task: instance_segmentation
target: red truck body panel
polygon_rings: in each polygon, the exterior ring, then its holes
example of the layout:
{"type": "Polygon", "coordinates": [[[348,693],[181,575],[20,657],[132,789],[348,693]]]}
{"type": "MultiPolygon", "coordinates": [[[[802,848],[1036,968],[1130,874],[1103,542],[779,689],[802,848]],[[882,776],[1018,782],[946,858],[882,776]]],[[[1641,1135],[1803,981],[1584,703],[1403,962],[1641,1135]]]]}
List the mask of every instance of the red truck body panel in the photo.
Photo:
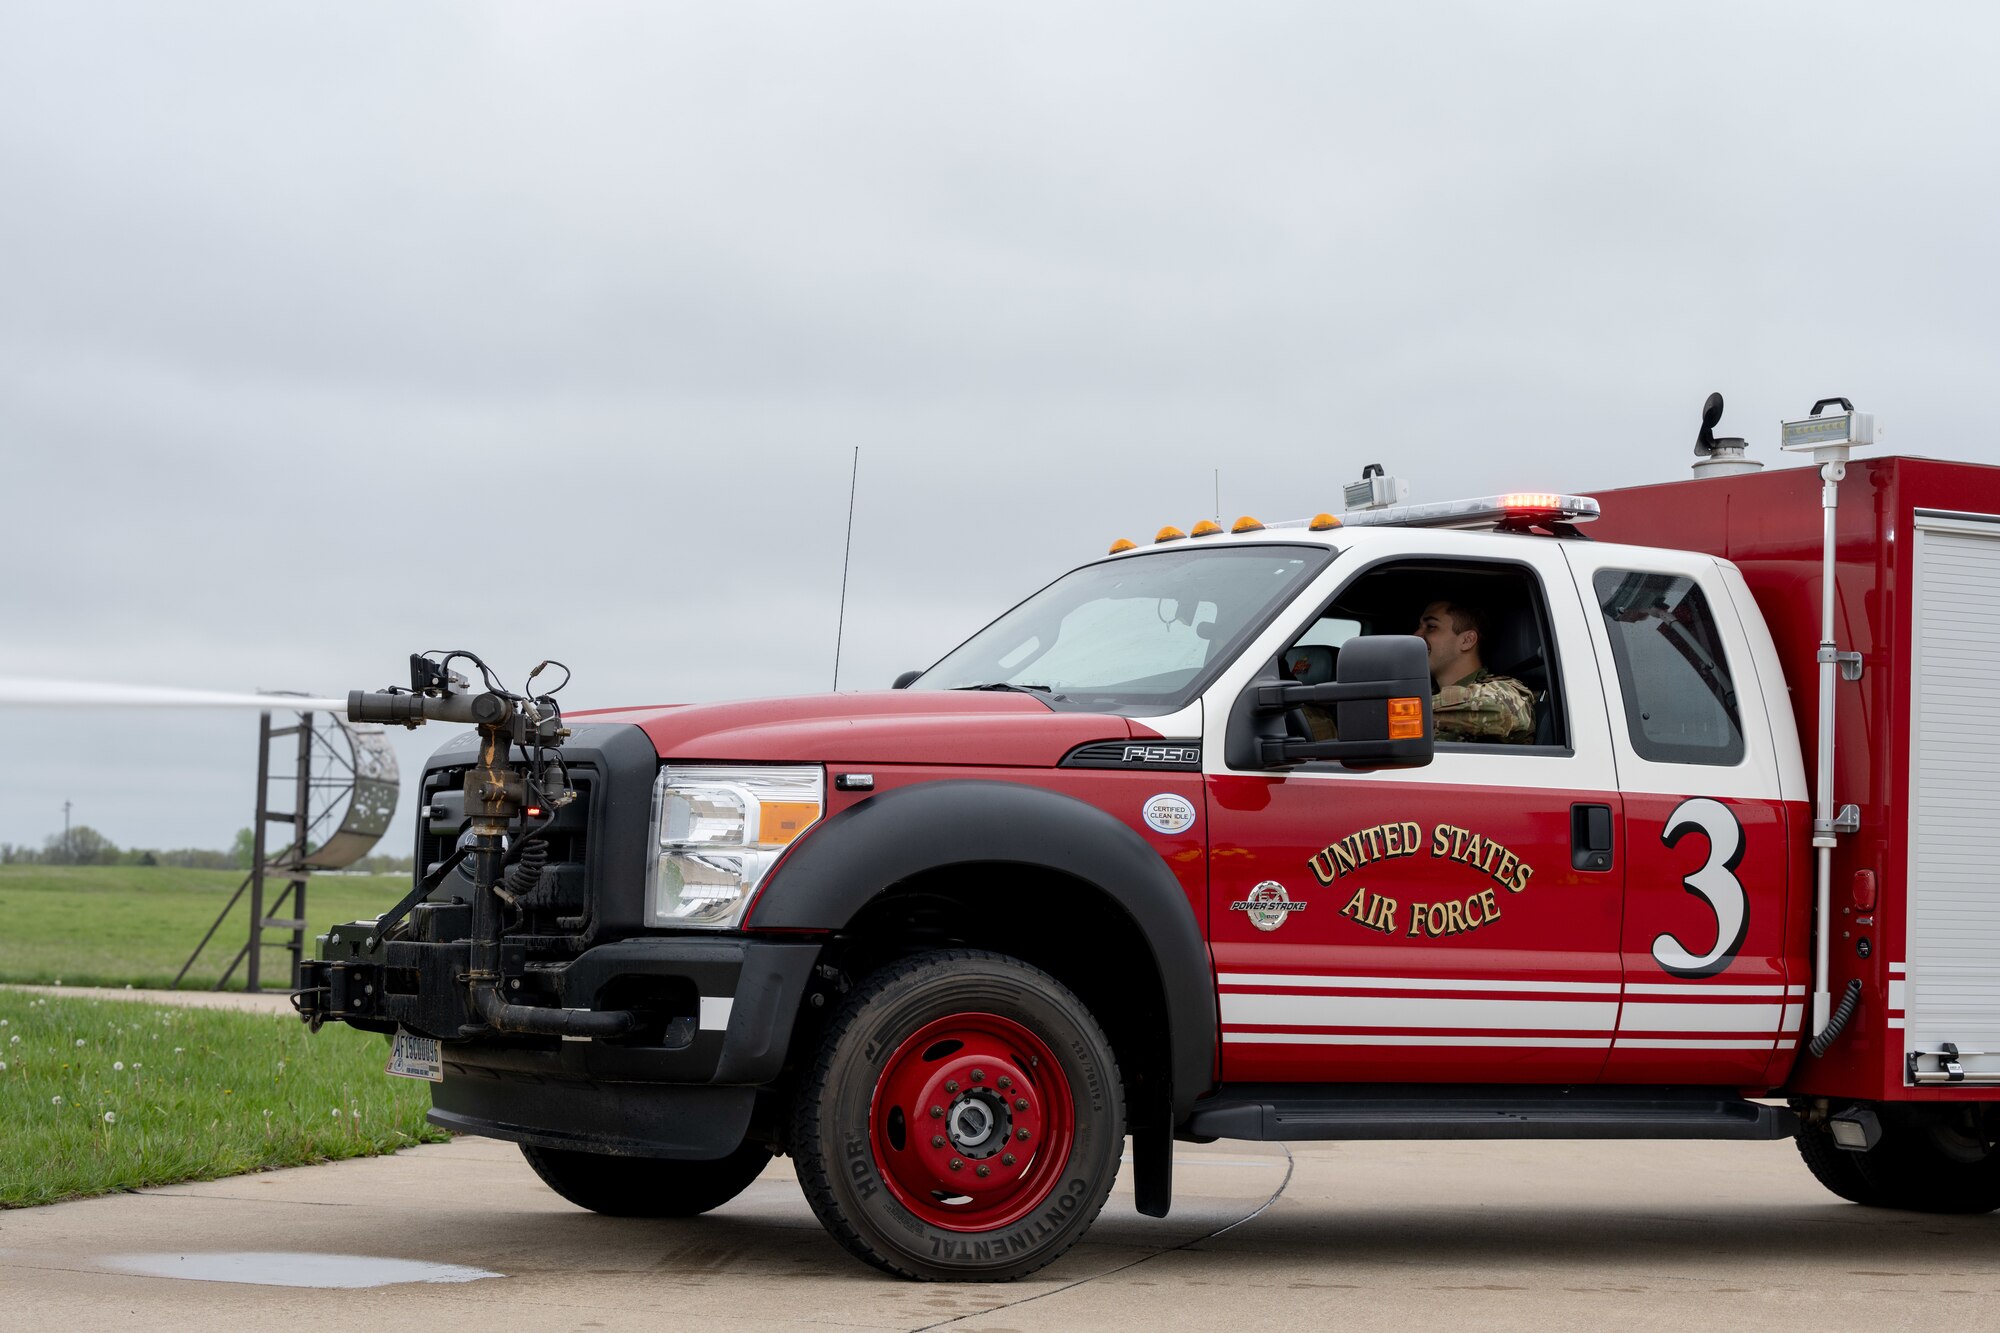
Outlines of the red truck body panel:
{"type": "MultiPolygon", "coordinates": [[[[1987,1099],[1992,1088],[1906,1086],[1901,1013],[1889,1003],[1909,950],[1907,900],[1911,856],[1909,812],[1914,584],[1910,542],[1917,511],[2000,515],[2000,468],[1892,456],[1851,461],[1838,491],[1835,646],[1862,654],[1864,677],[1837,685],[1834,797],[1860,806],[1860,830],[1841,837],[1832,859],[1832,933],[1829,988],[1836,997],[1857,977],[1864,985],[1861,1014],[1822,1060],[1803,1055],[1788,1087],[1798,1094],[1890,1100],[1987,1099]],[[1872,873],[1880,900],[1874,912],[1855,907],[1856,876],[1872,873]]],[[[1793,700],[1793,714],[1809,775],[1816,771],[1823,516],[1818,469],[1797,467],[1592,493],[1603,508],[1589,535],[1605,540],[1704,551],[1738,565],[1771,629],[1793,700]]],[[[1791,859],[1794,892],[1811,899],[1814,865],[1808,820],[1791,859]]]]}
{"type": "Polygon", "coordinates": [[[1029,694],[1001,691],[881,691],[746,700],[711,704],[654,706],[569,713],[574,721],[635,723],[649,735],[659,753],[686,762],[797,762],[803,757],[830,764],[935,764],[942,761],[985,766],[1052,768],[1074,747],[1094,741],[1155,737],[1159,733],[1126,717],[1095,713],[1055,712],[1029,694]]]}

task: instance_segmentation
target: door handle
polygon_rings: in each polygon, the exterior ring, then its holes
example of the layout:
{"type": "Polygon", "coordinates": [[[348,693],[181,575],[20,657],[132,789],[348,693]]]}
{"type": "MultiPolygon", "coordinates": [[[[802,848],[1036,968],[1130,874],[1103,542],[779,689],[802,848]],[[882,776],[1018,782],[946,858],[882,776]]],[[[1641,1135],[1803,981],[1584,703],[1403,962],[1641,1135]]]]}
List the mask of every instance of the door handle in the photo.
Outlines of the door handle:
{"type": "Polygon", "coordinates": [[[1571,808],[1572,868],[1583,871],[1609,871],[1613,864],[1614,832],[1611,806],[1596,804],[1573,804],[1571,808]]]}

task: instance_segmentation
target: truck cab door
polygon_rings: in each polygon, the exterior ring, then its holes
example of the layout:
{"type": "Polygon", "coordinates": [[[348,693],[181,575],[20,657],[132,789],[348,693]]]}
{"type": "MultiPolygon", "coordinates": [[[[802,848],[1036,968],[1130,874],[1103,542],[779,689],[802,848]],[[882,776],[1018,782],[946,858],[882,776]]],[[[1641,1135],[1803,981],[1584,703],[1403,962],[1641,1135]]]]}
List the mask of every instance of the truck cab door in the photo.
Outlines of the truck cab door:
{"type": "Polygon", "coordinates": [[[1780,771],[1759,668],[1775,672],[1775,656],[1754,651],[1769,635],[1744,624],[1728,581],[1733,571],[1704,554],[1565,544],[1605,683],[1618,783],[1624,799],[1620,844],[1628,849],[1622,952],[1622,1007],[1604,1078],[1610,1082],[1767,1085],[1767,1071],[1791,1062],[1808,982],[1801,958],[1787,958],[1788,819],[1798,816],[1781,798],[1780,771]]]}
{"type": "Polygon", "coordinates": [[[1218,974],[1222,1078],[1230,1082],[1587,1082],[1598,1078],[1615,1030],[1620,986],[1620,915],[1625,858],[1616,837],[1621,813],[1588,618],[1555,542],[1508,538],[1505,559],[1438,559],[1436,538],[1414,531],[1370,541],[1372,564],[1333,567],[1312,597],[1247,653],[1243,668],[1219,681],[1204,748],[1210,837],[1208,924],[1218,974]],[[1357,771],[1326,762],[1277,769],[1231,764],[1230,729],[1244,726],[1243,691],[1299,661],[1324,664],[1346,634],[1411,632],[1423,607],[1449,585],[1488,598],[1508,623],[1493,633],[1488,666],[1536,682],[1539,735],[1521,743],[1440,742],[1428,767],[1357,771]]]}

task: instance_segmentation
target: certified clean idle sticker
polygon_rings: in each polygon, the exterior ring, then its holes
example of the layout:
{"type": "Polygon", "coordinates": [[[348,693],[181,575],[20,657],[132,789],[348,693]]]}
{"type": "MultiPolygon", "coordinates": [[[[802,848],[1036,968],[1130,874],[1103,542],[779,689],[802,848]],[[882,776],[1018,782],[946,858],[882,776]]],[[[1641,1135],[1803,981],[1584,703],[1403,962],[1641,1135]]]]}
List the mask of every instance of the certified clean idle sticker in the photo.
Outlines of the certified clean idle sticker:
{"type": "Polygon", "coordinates": [[[1195,808],[1189,800],[1176,794],[1164,793],[1151,797],[1146,801],[1142,811],[1144,822],[1153,830],[1165,834],[1181,833],[1192,826],[1196,818],[1195,808]]]}
{"type": "Polygon", "coordinates": [[[1307,903],[1291,899],[1283,886],[1275,881],[1263,881],[1251,889],[1246,899],[1232,902],[1229,910],[1244,912],[1251,925],[1262,931],[1273,931],[1284,925],[1290,913],[1305,910],[1307,903]]]}

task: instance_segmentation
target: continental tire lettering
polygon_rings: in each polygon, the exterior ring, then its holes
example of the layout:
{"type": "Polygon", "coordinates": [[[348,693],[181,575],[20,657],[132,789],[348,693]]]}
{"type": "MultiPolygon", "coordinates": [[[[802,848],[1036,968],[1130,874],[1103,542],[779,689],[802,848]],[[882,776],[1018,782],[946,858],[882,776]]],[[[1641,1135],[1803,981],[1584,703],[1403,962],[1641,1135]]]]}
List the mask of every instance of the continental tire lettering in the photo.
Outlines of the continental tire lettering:
{"type": "Polygon", "coordinates": [[[1671,934],[1664,931],[1653,940],[1651,951],[1656,963],[1669,974],[1692,978],[1708,977],[1723,972],[1734,962],[1748,929],[1748,896],[1734,873],[1746,850],[1740,825],[1727,805],[1713,799],[1696,797],[1682,802],[1669,817],[1662,835],[1663,844],[1672,849],[1689,831],[1701,832],[1708,842],[1707,857],[1699,868],[1682,879],[1687,892],[1703,900],[1716,917],[1716,935],[1712,947],[1702,955],[1693,953],[1671,934]]]}
{"type": "Polygon", "coordinates": [[[1038,1216],[1009,1232],[973,1240],[958,1236],[931,1231],[928,1236],[933,1257],[944,1259],[1000,1259],[1031,1251],[1062,1231],[1068,1225],[1089,1189],[1088,1182],[1079,1178],[1071,1181],[1062,1194],[1052,1199],[1038,1216]]]}

